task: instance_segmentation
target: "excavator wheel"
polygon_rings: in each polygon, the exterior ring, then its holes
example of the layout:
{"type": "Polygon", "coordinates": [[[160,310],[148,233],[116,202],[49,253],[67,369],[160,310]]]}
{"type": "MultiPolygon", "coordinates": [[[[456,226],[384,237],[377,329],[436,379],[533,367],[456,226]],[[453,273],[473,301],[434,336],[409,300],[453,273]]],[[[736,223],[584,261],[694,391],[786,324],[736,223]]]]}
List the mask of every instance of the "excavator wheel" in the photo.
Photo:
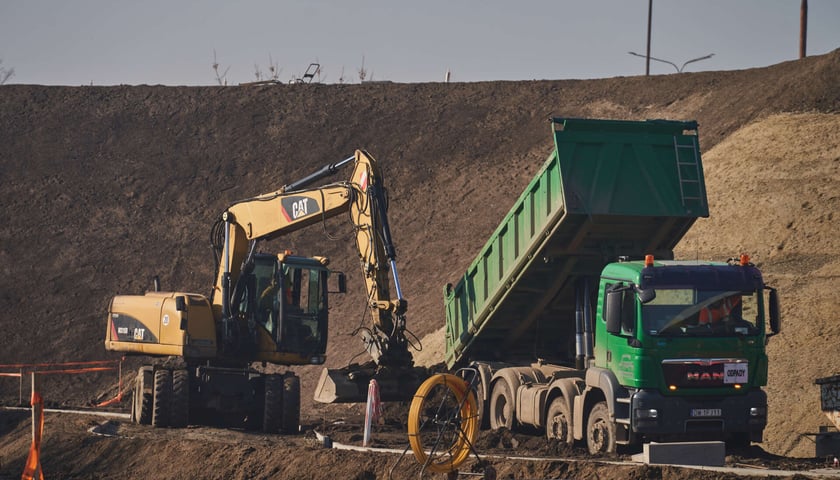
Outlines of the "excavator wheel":
{"type": "Polygon", "coordinates": [[[151,393],[145,393],[145,381],[144,368],[141,367],[139,370],[135,380],[135,384],[131,416],[131,421],[144,425],[150,425],[152,417],[152,409],[153,397],[151,393]]]}
{"type": "Polygon", "coordinates": [[[265,386],[265,378],[261,376],[250,378],[249,382],[253,391],[253,395],[254,401],[246,416],[244,424],[246,430],[253,431],[258,431],[262,429],[264,412],[265,386]]]}
{"type": "Polygon", "coordinates": [[[264,389],[264,404],[262,430],[267,433],[277,433],[282,426],[284,378],[279,375],[266,375],[264,389]]]}
{"type": "Polygon", "coordinates": [[[283,382],[282,421],[282,432],[285,434],[297,434],[300,430],[300,378],[291,373],[284,377],[283,382]]]}
{"type": "Polygon", "coordinates": [[[188,425],[189,419],[189,414],[190,378],[187,369],[179,369],[172,372],[172,390],[170,415],[169,422],[172,427],[182,428],[188,425]]]}
{"type": "Polygon", "coordinates": [[[171,407],[172,381],[172,371],[165,369],[157,369],[154,374],[153,400],[151,425],[158,428],[165,427],[169,424],[169,415],[171,407]]]}

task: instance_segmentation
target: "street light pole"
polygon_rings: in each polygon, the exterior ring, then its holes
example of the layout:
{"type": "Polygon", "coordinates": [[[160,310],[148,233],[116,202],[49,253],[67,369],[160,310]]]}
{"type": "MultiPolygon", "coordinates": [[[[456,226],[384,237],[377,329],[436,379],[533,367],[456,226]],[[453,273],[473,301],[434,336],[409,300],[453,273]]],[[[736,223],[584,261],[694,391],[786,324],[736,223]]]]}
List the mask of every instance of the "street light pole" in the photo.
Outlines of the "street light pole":
{"type": "Polygon", "coordinates": [[[648,19],[647,34],[646,69],[646,76],[649,76],[650,72],[650,60],[651,38],[652,10],[652,1],[654,0],[649,0],[648,19]]]}
{"type": "Polygon", "coordinates": [[[805,58],[806,54],[807,28],[808,4],[807,0],[802,0],[801,4],[800,13],[800,40],[799,57],[800,59],[805,58]]]}

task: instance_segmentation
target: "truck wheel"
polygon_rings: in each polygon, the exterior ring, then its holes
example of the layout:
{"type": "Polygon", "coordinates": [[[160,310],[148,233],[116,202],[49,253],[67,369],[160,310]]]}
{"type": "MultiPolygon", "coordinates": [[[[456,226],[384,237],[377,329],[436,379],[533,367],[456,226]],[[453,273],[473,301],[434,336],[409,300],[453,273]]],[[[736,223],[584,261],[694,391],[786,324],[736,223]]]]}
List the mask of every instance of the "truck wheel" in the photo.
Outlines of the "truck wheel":
{"type": "Polygon", "coordinates": [[[286,434],[297,434],[300,430],[300,378],[292,374],[285,377],[283,381],[282,421],[282,432],[286,434]]]}
{"type": "Polygon", "coordinates": [[[573,442],[573,435],[571,417],[567,403],[564,397],[557,397],[551,403],[548,410],[547,416],[546,435],[549,440],[555,439],[561,442],[571,445],[573,442]]]}
{"type": "Polygon", "coordinates": [[[151,392],[145,392],[146,388],[145,380],[144,369],[140,367],[135,382],[135,386],[133,408],[133,416],[132,421],[144,425],[151,425],[153,397],[151,392]]]}
{"type": "Polygon", "coordinates": [[[493,385],[492,390],[490,404],[490,427],[493,429],[505,428],[511,430],[513,426],[513,415],[514,403],[510,388],[504,379],[501,379],[493,385]]]}
{"type": "Polygon", "coordinates": [[[280,429],[282,425],[283,391],[284,385],[283,376],[273,375],[267,375],[265,378],[264,391],[264,405],[262,430],[267,433],[277,433],[280,429]]]}
{"type": "Polygon", "coordinates": [[[179,369],[172,372],[172,391],[170,417],[170,424],[172,427],[181,428],[185,427],[189,421],[189,396],[190,392],[189,375],[188,371],[184,369],[179,369]]]}
{"type": "Polygon", "coordinates": [[[463,370],[459,376],[466,382],[472,385],[472,391],[476,401],[477,412],[479,421],[479,429],[486,430],[490,428],[489,403],[489,395],[485,394],[485,383],[481,374],[481,366],[473,364],[468,368],[463,370]]]}
{"type": "Polygon", "coordinates": [[[599,402],[591,410],[587,423],[587,445],[590,454],[616,453],[616,435],[615,426],[610,419],[609,410],[606,402],[599,402]]]}
{"type": "Polygon", "coordinates": [[[485,398],[483,381],[482,383],[480,379],[473,390],[476,400],[478,417],[479,419],[479,428],[482,430],[486,430],[490,428],[489,402],[487,398],[485,398]]]}
{"type": "Polygon", "coordinates": [[[155,371],[154,376],[153,400],[151,424],[155,427],[166,427],[169,422],[169,416],[171,405],[172,379],[172,371],[165,369],[160,369],[155,371]]]}

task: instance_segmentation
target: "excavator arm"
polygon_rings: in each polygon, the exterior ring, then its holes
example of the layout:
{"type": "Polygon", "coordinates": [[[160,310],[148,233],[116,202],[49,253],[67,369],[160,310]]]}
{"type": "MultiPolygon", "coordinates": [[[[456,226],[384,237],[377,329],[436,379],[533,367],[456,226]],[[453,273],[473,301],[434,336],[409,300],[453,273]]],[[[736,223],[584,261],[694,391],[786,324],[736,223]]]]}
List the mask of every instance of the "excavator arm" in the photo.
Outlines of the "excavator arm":
{"type": "MultiPolygon", "coordinates": [[[[403,374],[407,369],[412,371],[413,361],[405,334],[407,302],[402,294],[396,264],[396,255],[387,215],[387,198],[381,173],[374,159],[366,152],[357,149],[354,156],[337,163],[328,165],[314,173],[277,191],[236,202],[224,211],[216,229],[223,239],[219,244],[221,256],[212,298],[215,317],[221,319],[222,349],[232,353],[243,347],[239,339],[237,321],[233,306],[238,282],[244,273],[251,272],[257,241],[268,240],[322,222],[341,213],[347,212],[354,227],[355,239],[360,265],[365,279],[371,326],[358,329],[366,349],[374,363],[365,367],[363,375],[358,368],[348,372],[334,371],[326,375],[343,384],[347,380],[356,388],[357,383],[365,392],[368,384],[361,380],[377,377],[385,369],[403,374]],[[350,180],[314,187],[309,186],[352,163],[353,169],[350,180]],[[394,285],[395,297],[391,293],[391,279],[394,285]]],[[[331,396],[329,392],[321,401],[358,401],[356,395],[324,400],[331,396]]]]}

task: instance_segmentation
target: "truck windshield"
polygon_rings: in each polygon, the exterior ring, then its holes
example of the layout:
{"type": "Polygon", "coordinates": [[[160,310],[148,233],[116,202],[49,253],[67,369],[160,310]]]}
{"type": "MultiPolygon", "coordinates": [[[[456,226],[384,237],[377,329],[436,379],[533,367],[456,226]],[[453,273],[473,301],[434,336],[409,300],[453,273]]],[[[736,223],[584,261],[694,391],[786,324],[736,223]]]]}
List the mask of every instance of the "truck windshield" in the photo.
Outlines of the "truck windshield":
{"type": "Polygon", "coordinates": [[[654,300],[642,306],[643,328],[652,335],[667,336],[737,336],[758,335],[758,330],[760,293],[754,292],[730,291],[713,291],[679,288],[657,288],[654,300]]]}

